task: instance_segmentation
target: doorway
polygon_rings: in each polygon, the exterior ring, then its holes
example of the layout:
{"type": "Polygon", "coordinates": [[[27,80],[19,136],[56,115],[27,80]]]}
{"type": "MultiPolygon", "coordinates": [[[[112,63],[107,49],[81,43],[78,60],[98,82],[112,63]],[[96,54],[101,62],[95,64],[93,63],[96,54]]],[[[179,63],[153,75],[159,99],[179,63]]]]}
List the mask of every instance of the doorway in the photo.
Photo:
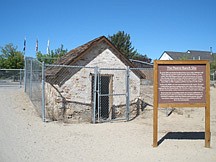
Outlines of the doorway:
{"type": "MultiPolygon", "coordinates": [[[[111,118],[111,114],[112,100],[112,96],[110,95],[112,92],[112,76],[110,75],[100,75],[100,83],[98,83],[98,78],[96,78],[96,84],[97,82],[96,91],[97,89],[96,98],[96,103],[95,116],[97,119],[99,115],[99,118],[105,120],[109,118],[111,118]],[[99,98],[98,96],[99,94],[99,98]],[[99,103],[98,101],[99,99],[99,103]]],[[[94,86],[95,78],[96,77],[92,76],[92,102],[93,100],[93,95],[94,97],[93,91],[94,93],[94,86]]]]}

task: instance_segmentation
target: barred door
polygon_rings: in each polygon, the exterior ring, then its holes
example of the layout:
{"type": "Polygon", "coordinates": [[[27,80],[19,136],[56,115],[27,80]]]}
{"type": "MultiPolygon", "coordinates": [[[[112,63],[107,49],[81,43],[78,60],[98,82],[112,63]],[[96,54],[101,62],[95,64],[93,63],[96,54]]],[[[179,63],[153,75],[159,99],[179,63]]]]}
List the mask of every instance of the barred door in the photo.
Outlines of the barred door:
{"type": "Polygon", "coordinates": [[[93,90],[95,80],[96,82],[96,92],[97,90],[96,97],[96,102],[95,100],[96,105],[95,114],[95,118],[99,120],[105,120],[109,118],[111,114],[110,113],[110,102],[111,102],[110,98],[111,98],[110,94],[111,88],[112,88],[110,84],[111,82],[111,76],[105,75],[106,76],[101,75],[100,76],[96,78],[96,81],[94,76],[92,76],[92,100],[94,103],[93,98],[93,90]]]}
{"type": "Polygon", "coordinates": [[[110,76],[101,76],[100,79],[100,105],[101,110],[100,113],[101,118],[105,120],[108,118],[109,118],[109,108],[110,104],[109,106],[110,88],[110,76]]]}
{"type": "Polygon", "coordinates": [[[95,73],[92,77],[92,92],[93,114],[93,124],[95,121],[100,122],[101,122],[113,120],[128,120],[129,116],[129,83],[128,85],[129,81],[128,69],[112,68],[97,68],[96,70],[95,68],[95,73]]]}

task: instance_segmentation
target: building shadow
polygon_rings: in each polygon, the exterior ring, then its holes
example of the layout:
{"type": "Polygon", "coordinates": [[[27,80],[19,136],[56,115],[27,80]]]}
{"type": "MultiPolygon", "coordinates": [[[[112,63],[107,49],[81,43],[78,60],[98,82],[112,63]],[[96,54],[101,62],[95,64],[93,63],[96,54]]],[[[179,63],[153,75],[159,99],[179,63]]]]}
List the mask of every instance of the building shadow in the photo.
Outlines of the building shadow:
{"type": "Polygon", "coordinates": [[[164,140],[169,139],[184,140],[200,140],[205,139],[205,132],[168,132],[167,134],[158,141],[158,147],[164,140]]]}

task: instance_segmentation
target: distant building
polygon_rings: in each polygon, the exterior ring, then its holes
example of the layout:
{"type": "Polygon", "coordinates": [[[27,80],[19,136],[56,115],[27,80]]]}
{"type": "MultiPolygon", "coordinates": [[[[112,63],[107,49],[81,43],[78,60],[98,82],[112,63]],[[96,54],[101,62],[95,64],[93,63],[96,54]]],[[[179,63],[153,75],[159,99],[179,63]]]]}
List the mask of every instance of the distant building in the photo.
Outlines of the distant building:
{"type": "Polygon", "coordinates": [[[135,67],[142,68],[153,68],[153,64],[151,63],[146,62],[138,60],[130,59],[131,62],[135,65],[137,66],[135,67]]]}
{"type": "Polygon", "coordinates": [[[153,63],[144,62],[144,61],[130,59],[131,62],[138,68],[144,68],[139,70],[142,72],[143,72],[146,77],[145,80],[142,80],[146,82],[143,84],[153,84],[153,63]]]}
{"type": "Polygon", "coordinates": [[[189,50],[186,52],[178,52],[168,51],[164,51],[162,55],[160,56],[159,60],[207,60],[211,61],[213,60],[213,56],[211,55],[216,54],[209,51],[203,51],[193,50],[189,50]]]}

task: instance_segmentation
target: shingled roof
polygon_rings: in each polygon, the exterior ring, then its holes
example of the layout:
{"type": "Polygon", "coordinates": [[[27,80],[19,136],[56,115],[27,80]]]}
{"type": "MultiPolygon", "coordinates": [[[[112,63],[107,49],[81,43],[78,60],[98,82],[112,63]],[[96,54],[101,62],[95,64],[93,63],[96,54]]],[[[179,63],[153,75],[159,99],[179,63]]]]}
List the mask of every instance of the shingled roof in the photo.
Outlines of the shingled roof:
{"type": "Polygon", "coordinates": [[[71,50],[66,54],[54,63],[54,64],[63,65],[72,65],[76,58],[78,57],[88,49],[106,37],[102,36],[100,37],[99,37],[91,41],[89,41],[89,42],[78,47],[71,50]]]}
{"type": "Polygon", "coordinates": [[[190,57],[190,59],[192,59],[199,60],[197,59],[203,60],[207,60],[212,61],[213,60],[212,53],[209,51],[202,51],[192,50],[188,50],[187,52],[190,57]]]}
{"type": "MultiPolygon", "coordinates": [[[[125,65],[130,67],[131,68],[136,68],[134,64],[133,64],[109,41],[105,36],[101,36],[89,42],[74,49],[73,49],[63,56],[53,64],[58,65],[68,65],[72,66],[76,64],[75,63],[81,59],[82,59],[82,56],[86,55],[91,48],[103,41],[105,41],[115,52],[115,54],[125,65]]],[[[63,75],[59,73],[65,73],[65,68],[63,67],[56,67],[55,66],[47,68],[46,73],[46,75],[47,81],[52,79],[55,78],[55,81],[56,79],[63,75]]],[[[140,71],[136,70],[134,73],[140,78],[145,78],[146,76],[140,71]]],[[[54,83],[57,84],[60,82],[58,81],[54,83]]]]}
{"type": "Polygon", "coordinates": [[[174,59],[172,60],[178,60],[187,54],[184,52],[178,52],[168,51],[164,51],[164,53],[166,53],[172,58],[174,59]]]}
{"type": "Polygon", "coordinates": [[[193,50],[189,50],[186,52],[180,52],[168,51],[164,51],[160,58],[161,58],[164,53],[168,54],[173,60],[179,60],[183,59],[194,60],[207,60],[211,61],[213,60],[212,53],[209,51],[203,51],[193,50]]]}

